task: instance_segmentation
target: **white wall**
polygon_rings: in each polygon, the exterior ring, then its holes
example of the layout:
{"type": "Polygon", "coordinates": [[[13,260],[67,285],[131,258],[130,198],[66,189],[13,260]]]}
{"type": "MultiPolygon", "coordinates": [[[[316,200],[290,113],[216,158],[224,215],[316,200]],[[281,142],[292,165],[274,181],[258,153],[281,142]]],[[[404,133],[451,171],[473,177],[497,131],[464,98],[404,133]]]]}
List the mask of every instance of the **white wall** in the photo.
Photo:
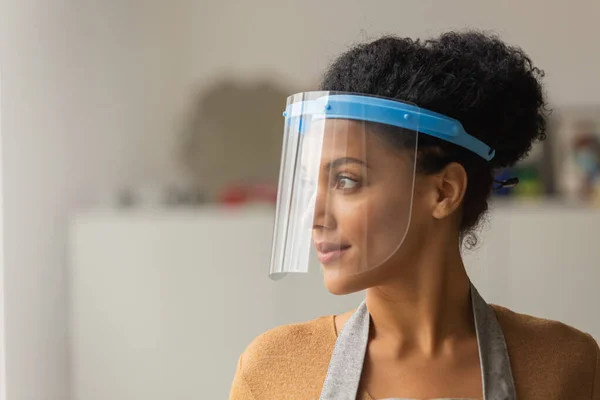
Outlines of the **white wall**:
{"type": "Polygon", "coordinates": [[[3,173],[2,150],[2,60],[0,57],[0,400],[6,400],[6,358],[5,335],[5,306],[4,308],[5,301],[4,258],[4,251],[3,247],[4,242],[3,201],[3,173]]]}
{"type": "Polygon", "coordinates": [[[177,8],[170,3],[159,1],[87,1],[53,0],[43,2],[23,1],[3,2],[0,11],[0,63],[2,67],[2,170],[4,182],[4,289],[7,382],[5,386],[9,400],[65,400],[68,395],[68,348],[65,252],[67,214],[76,206],[89,203],[98,195],[127,182],[141,180],[170,170],[168,138],[174,125],[173,113],[181,96],[172,95],[178,81],[179,39],[177,35],[177,8]]]}
{"type": "Polygon", "coordinates": [[[600,45],[598,41],[597,20],[600,15],[600,2],[592,0],[578,0],[567,2],[542,0],[489,2],[470,0],[440,1],[433,0],[411,1],[384,0],[369,2],[361,0],[331,1],[310,0],[287,2],[272,0],[260,0],[249,2],[242,0],[196,2],[181,23],[188,27],[187,77],[192,82],[205,83],[216,73],[223,70],[246,76],[271,72],[282,79],[310,88],[316,81],[329,60],[352,43],[388,33],[414,37],[426,37],[450,29],[469,27],[490,29],[500,33],[508,42],[519,45],[527,51],[538,66],[546,70],[548,93],[554,101],[561,104],[600,103],[600,80],[596,77],[600,65],[600,45]]]}

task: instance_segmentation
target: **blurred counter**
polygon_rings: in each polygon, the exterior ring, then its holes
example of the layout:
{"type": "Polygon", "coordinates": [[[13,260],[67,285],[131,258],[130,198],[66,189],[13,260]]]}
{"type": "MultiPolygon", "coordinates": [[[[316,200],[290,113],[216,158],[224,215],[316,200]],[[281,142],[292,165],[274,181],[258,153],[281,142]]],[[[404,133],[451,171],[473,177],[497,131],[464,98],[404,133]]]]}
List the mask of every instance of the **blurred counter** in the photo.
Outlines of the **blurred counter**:
{"type": "MultiPolygon", "coordinates": [[[[352,309],[360,302],[362,293],[344,297],[331,296],[324,289],[318,267],[312,273],[273,282],[267,277],[274,208],[268,207],[236,208],[205,208],[197,210],[96,211],[79,214],[72,219],[69,233],[70,341],[72,395],[74,399],[98,400],[165,399],[226,398],[239,354],[256,335],[274,326],[352,309]]],[[[600,303],[600,211],[565,206],[559,203],[515,203],[493,202],[490,221],[480,233],[478,249],[464,252],[470,275],[486,299],[526,313],[561,320],[600,337],[598,310],[600,303]]]]}

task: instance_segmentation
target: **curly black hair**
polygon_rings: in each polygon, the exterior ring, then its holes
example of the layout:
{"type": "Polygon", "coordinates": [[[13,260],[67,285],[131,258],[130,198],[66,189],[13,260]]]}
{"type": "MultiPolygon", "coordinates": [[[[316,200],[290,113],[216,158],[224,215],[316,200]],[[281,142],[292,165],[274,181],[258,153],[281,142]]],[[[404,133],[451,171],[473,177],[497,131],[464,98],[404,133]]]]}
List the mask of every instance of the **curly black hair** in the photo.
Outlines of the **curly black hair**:
{"type": "MultiPolygon", "coordinates": [[[[468,184],[462,206],[461,234],[465,235],[471,233],[488,209],[488,201],[494,181],[494,174],[497,169],[511,166],[527,156],[534,142],[545,139],[547,110],[541,79],[545,75],[520,48],[507,45],[497,35],[476,31],[444,33],[437,38],[422,41],[392,36],[386,36],[372,42],[355,46],[337,58],[325,73],[320,90],[351,92],[388,97],[413,103],[423,108],[447,115],[460,121],[467,132],[497,150],[494,159],[489,163],[468,150],[426,135],[419,136],[419,151],[417,159],[417,172],[427,174],[436,173],[452,162],[460,163],[466,169],[468,184]]],[[[470,244],[474,245],[476,238],[471,234],[470,244]]]]}

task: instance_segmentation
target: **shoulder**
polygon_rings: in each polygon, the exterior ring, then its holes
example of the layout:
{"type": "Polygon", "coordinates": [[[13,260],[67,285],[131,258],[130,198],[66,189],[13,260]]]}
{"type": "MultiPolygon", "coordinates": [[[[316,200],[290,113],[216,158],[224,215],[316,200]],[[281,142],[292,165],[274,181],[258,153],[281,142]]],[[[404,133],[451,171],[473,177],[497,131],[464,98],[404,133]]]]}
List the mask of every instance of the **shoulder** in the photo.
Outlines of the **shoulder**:
{"type": "Polygon", "coordinates": [[[549,391],[553,383],[561,386],[551,389],[558,391],[567,389],[579,392],[591,393],[600,373],[598,366],[600,355],[598,344],[591,335],[559,321],[540,318],[514,312],[501,306],[492,305],[506,340],[509,355],[516,382],[521,383],[522,389],[534,391],[540,391],[542,386],[547,387],[549,391]]]}
{"type": "Polygon", "coordinates": [[[257,337],[246,349],[240,358],[235,380],[243,382],[255,399],[270,398],[275,398],[282,393],[294,394],[292,392],[315,394],[317,398],[324,380],[337,335],[333,316],[326,316],[307,322],[281,326],[266,332],[257,337]]]}
{"type": "Polygon", "coordinates": [[[283,325],[265,332],[252,341],[245,351],[243,357],[248,362],[257,361],[264,358],[280,357],[281,356],[292,357],[297,354],[302,354],[313,351],[321,351],[326,348],[335,343],[336,337],[336,331],[334,323],[334,316],[325,316],[310,321],[296,324],[283,325]]]}
{"type": "Polygon", "coordinates": [[[517,337],[522,341],[534,340],[543,346],[558,346],[572,350],[592,350],[593,355],[598,345],[591,335],[564,323],[558,321],[541,318],[515,312],[501,306],[492,305],[505,336],[513,338],[517,337]]]}

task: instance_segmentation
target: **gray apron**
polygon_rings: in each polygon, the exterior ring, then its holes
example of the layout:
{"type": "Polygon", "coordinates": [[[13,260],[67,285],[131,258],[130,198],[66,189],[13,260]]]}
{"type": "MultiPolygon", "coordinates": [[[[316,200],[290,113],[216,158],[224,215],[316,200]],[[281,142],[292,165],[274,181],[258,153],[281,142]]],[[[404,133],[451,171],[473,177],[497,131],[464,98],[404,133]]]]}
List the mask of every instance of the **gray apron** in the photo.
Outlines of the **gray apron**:
{"type": "MultiPolygon", "coordinates": [[[[484,301],[472,284],[471,287],[471,297],[478,345],[483,387],[484,400],[516,400],[516,394],[505,339],[493,309],[484,301]]],[[[360,380],[369,337],[370,315],[366,306],[364,301],[346,323],[336,342],[320,398],[322,400],[353,400],[357,398],[360,380]]]]}

